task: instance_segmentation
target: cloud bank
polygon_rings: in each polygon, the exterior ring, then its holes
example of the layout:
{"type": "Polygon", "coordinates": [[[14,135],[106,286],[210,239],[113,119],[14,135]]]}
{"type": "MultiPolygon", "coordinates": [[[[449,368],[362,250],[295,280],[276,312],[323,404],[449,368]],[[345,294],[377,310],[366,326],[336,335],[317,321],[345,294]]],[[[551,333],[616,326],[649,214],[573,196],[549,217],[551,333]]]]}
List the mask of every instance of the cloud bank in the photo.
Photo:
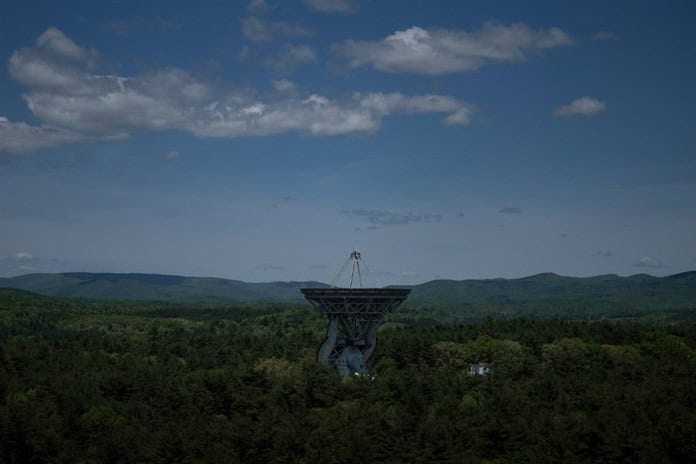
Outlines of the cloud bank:
{"type": "Polygon", "coordinates": [[[25,154],[71,142],[122,139],[137,131],[182,130],[199,137],[223,137],[264,136],[292,132],[316,136],[333,136],[376,133],[384,118],[396,114],[443,114],[445,125],[468,125],[476,110],[474,105],[449,96],[437,95],[422,95],[410,96],[399,93],[355,93],[347,99],[336,100],[317,94],[298,96],[293,92],[276,92],[270,97],[261,99],[253,89],[232,88],[228,85],[206,82],[182,69],[162,68],[131,76],[98,73],[99,56],[96,51],[78,46],[58,29],[50,28],[39,37],[33,46],[14,51],[10,59],[9,70],[12,77],[27,88],[22,98],[41,125],[35,126],[0,118],[0,154],[25,154]]]}
{"type": "Polygon", "coordinates": [[[556,27],[546,30],[535,30],[522,23],[507,25],[490,22],[484,24],[481,30],[474,32],[469,32],[461,30],[425,29],[415,26],[395,33],[378,41],[365,41],[347,40],[332,47],[334,52],[347,58],[350,68],[368,67],[385,72],[398,73],[410,73],[428,75],[438,75],[480,70],[483,66],[524,60],[528,52],[539,52],[550,48],[571,45],[573,41],[568,34],[556,27]]]}

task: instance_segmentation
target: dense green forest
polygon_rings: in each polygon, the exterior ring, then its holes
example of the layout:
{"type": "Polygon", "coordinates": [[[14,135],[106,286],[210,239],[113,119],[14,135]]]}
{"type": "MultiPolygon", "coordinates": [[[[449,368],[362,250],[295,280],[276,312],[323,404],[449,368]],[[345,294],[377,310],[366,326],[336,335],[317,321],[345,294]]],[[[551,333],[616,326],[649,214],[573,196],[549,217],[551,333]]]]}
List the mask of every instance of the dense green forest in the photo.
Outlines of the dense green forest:
{"type": "Polygon", "coordinates": [[[326,322],[306,304],[254,303],[183,304],[48,298],[16,290],[0,289],[0,463],[62,462],[303,462],[307,463],[404,462],[538,463],[611,462],[680,463],[696,461],[696,332],[692,310],[644,312],[639,321],[584,321],[516,318],[478,319],[440,308],[408,309],[392,315],[379,334],[378,348],[371,361],[372,376],[342,381],[337,374],[314,363],[315,351],[323,337],[326,322]],[[487,376],[468,376],[469,363],[491,362],[494,372],[487,376]]]}

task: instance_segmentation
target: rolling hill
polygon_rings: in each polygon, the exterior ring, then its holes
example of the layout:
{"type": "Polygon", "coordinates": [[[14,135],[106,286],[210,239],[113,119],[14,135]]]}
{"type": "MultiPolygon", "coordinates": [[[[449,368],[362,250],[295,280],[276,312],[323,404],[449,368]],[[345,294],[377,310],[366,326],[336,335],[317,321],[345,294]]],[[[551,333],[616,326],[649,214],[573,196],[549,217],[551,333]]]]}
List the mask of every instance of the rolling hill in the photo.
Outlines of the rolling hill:
{"type": "Polygon", "coordinates": [[[8,278],[0,278],[0,287],[10,287],[50,296],[99,299],[182,301],[200,301],[223,300],[250,301],[300,301],[304,298],[298,289],[305,287],[321,287],[327,285],[317,282],[281,282],[251,283],[227,279],[204,277],[190,277],[154,274],[74,273],[57,273],[53,274],[29,274],[8,278]]]}
{"type": "Polygon", "coordinates": [[[456,281],[452,280],[434,280],[413,287],[410,299],[426,302],[449,304],[456,303],[539,300],[560,298],[565,299],[610,299],[617,298],[630,299],[661,298],[684,304],[696,305],[696,272],[688,272],[665,277],[656,277],[646,274],[640,274],[624,277],[613,274],[588,277],[566,277],[551,273],[545,273],[517,279],[493,279],[456,281]]]}
{"type": "MultiPolygon", "coordinates": [[[[498,305],[502,306],[544,301],[558,302],[583,301],[619,302],[644,308],[696,307],[696,272],[686,272],[665,277],[656,277],[644,274],[623,277],[616,275],[604,275],[589,277],[566,277],[551,273],[539,274],[518,279],[436,280],[413,286],[407,306],[430,306],[455,307],[477,304],[498,305]]],[[[151,274],[72,273],[30,274],[0,279],[0,287],[11,287],[50,296],[101,299],[181,301],[206,301],[225,300],[248,301],[303,301],[299,288],[306,287],[324,287],[328,285],[318,282],[278,282],[254,283],[210,277],[191,277],[151,274]]]]}

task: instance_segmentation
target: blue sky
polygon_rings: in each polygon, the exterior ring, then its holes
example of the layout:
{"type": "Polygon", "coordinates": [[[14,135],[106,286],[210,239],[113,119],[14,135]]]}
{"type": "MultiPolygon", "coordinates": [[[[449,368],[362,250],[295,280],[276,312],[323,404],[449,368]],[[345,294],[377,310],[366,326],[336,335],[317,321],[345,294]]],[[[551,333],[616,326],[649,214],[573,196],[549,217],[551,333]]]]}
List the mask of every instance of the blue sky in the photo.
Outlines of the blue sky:
{"type": "Polygon", "coordinates": [[[329,282],[355,246],[383,283],[413,283],[438,278],[518,277],[541,272],[583,276],[608,273],[665,275],[693,269],[696,264],[696,139],[693,112],[696,105],[696,8],[692,2],[448,2],[315,0],[253,2],[7,2],[0,18],[0,58],[5,64],[0,79],[0,275],[36,272],[83,271],[146,272],[217,276],[252,281],[316,279],[329,282]]]}

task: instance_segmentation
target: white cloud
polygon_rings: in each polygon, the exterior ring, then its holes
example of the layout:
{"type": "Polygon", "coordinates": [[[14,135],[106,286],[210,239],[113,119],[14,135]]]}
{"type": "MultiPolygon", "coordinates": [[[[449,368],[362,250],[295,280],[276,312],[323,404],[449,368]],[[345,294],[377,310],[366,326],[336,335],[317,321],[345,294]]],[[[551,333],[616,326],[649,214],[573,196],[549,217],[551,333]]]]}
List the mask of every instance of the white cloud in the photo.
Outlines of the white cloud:
{"type": "Polygon", "coordinates": [[[574,100],[569,104],[560,106],[554,110],[554,116],[564,118],[576,116],[583,116],[590,117],[595,116],[605,111],[606,107],[605,102],[586,96],[574,100]]]}
{"type": "Polygon", "coordinates": [[[94,59],[97,55],[96,52],[85,49],[78,46],[61,31],[55,28],[50,27],[36,39],[36,49],[41,49],[48,50],[56,54],[69,59],[82,61],[94,59]]]}
{"type": "Polygon", "coordinates": [[[498,63],[524,60],[526,52],[542,50],[572,44],[571,38],[562,29],[534,30],[524,24],[504,25],[490,22],[484,24],[481,30],[476,32],[468,32],[460,30],[426,29],[415,27],[396,32],[382,40],[374,41],[362,41],[348,40],[333,46],[333,51],[348,58],[350,67],[354,68],[366,66],[385,72],[400,72],[430,75],[437,75],[477,70],[484,66],[498,63]]]}
{"type": "Polygon", "coordinates": [[[355,10],[351,2],[347,0],[305,0],[303,1],[313,9],[317,11],[331,13],[353,13],[355,10]]]}
{"type": "Polygon", "coordinates": [[[293,82],[287,79],[280,79],[278,80],[273,80],[272,83],[273,87],[276,92],[290,94],[294,94],[297,92],[297,88],[293,82]]]}
{"type": "Polygon", "coordinates": [[[32,126],[23,122],[11,122],[4,117],[0,117],[0,155],[25,155],[40,150],[68,143],[87,140],[85,136],[63,129],[44,126],[32,126]]]}
{"type": "Polygon", "coordinates": [[[439,111],[452,112],[460,108],[460,103],[452,97],[441,96],[437,95],[427,95],[409,98],[399,93],[384,94],[378,93],[372,93],[364,95],[361,99],[361,106],[372,109],[378,112],[387,114],[396,111],[400,111],[410,113],[415,113],[439,111]]]}
{"type": "Polygon", "coordinates": [[[230,108],[213,110],[219,115],[217,119],[213,118],[204,126],[190,128],[193,133],[200,136],[236,137],[246,135],[268,135],[294,131],[320,136],[333,136],[357,133],[374,133],[379,129],[382,119],[387,116],[398,113],[414,114],[419,113],[454,113],[465,108],[474,108],[474,106],[453,98],[434,95],[409,97],[398,93],[387,94],[381,93],[360,94],[356,92],[351,100],[343,101],[335,101],[323,96],[313,94],[304,99],[291,98],[270,103],[252,114],[244,114],[240,111],[230,108]]]}
{"type": "Polygon", "coordinates": [[[470,124],[472,118],[476,108],[470,105],[467,105],[462,107],[453,113],[448,116],[443,120],[446,125],[457,125],[466,126],[470,124]]]}
{"type": "Polygon", "coordinates": [[[461,101],[449,96],[433,95],[424,95],[412,97],[408,97],[399,93],[392,93],[388,94],[378,93],[372,93],[359,96],[360,102],[363,107],[372,109],[378,113],[386,115],[394,113],[418,114],[419,113],[451,113],[442,121],[448,125],[468,125],[472,117],[476,110],[475,106],[461,101]]]}
{"type": "Polygon", "coordinates": [[[658,269],[670,267],[668,265],[664,264],[661,260],[646,256],[639,259],[637,262],[633,263],[633,267],[658,269]]]}
{"type": "Polygon", "coordinates": [[[164,154],[164,158],[168,159],[169,160],[174,160],[180,158],[180,153],[177,151],[171,150],[173,151],[169,151],[164,154]]]}
{"type": "Polygon", "coordinates": [[[249,17],[242,20],[242,33],[247,39],[253,42],[270,42],[278,38],[289,37],[297,37],[308,36],[312,34],[311,30],[302,26],[292,24],[282,21],[268,21],[255,17],[249,17]]]}
{"type": "Polygon", "coordinates": [[[335,100],[322,95],[297,96],[290,81],[281,80],[274,84],[278,92],[265,99],[259,98],[254,91],[205,82],[180,69],[160,69],[133,76],[99,74],[90,67],[93,54],[69,48],[55,53],[30,47],[15,52],[10,61],[10,70],[13,77],[27,88],[23,98],[35,117],[41,121],[40,127],[0,118],[0,154],[22,154],[70,142],[124,138],[135,131],[156,130],[182,130],[201,137],[226,137],[259,136],[293,132],[319,136],[330,136],[377,132],[383,118],[396,114],[443,114],[443,124],[467,125],[476,106],[451,97],[439,95],[422,95],[410,96],[397,93],[356,93],[349,99],[335,100]],[[68,65],[61,57],[66,53],[81,58],[68,65]]]}
{"type": "Polygon", "coordinates": [[[26,261],[34,259],[34,257],[31,253],[23,251],[15,253],[14,258],[17,261],[26,261]]]}

